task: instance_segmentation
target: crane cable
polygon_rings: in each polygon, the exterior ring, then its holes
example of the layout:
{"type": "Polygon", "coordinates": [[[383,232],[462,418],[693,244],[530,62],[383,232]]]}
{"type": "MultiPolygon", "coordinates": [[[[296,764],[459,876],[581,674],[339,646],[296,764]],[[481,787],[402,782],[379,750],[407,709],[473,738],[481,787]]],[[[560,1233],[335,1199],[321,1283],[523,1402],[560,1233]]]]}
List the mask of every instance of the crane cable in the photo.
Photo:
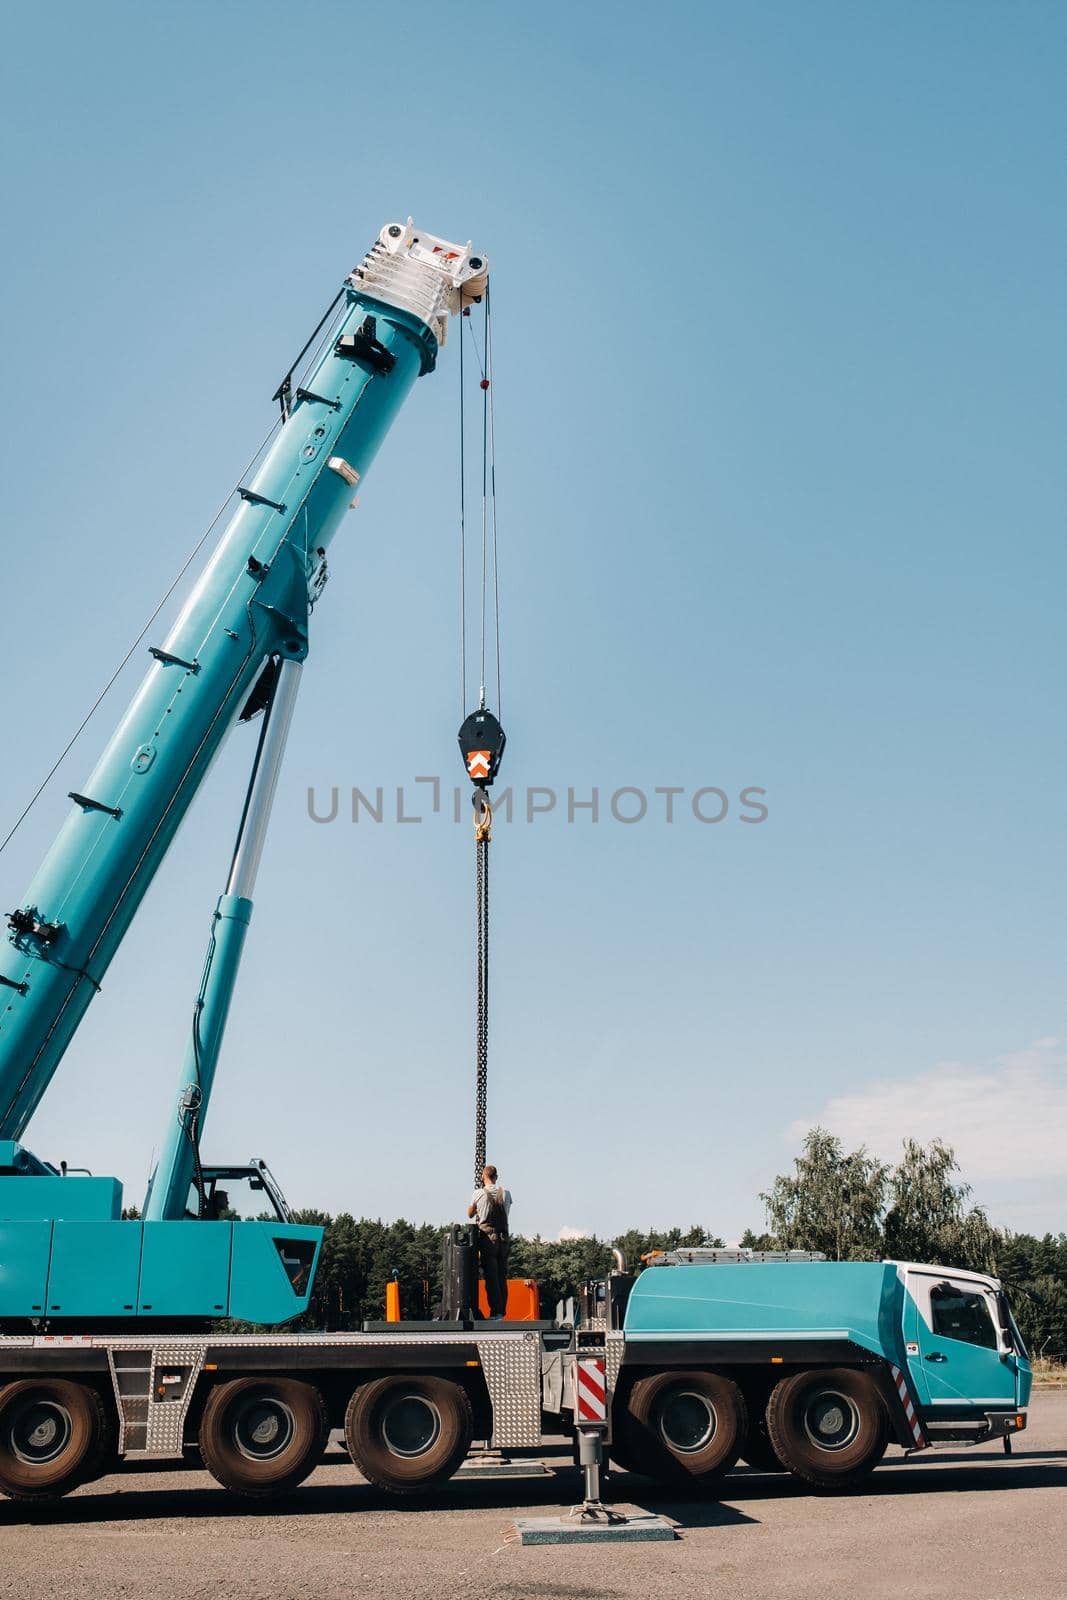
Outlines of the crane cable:
{"type": "MultiPolygon", "coordinates": [[[[482,397],[481,537],[479,607],[479,706],[486,707],[486,674],[488,602],[490,575],[492,584],[492,624],[497,714],[502,708],[501,677],[500,606],[493,377],[492,320],[489,286],[485,287],[484,342],[480,351],[470,320],[470,307],[463,308],[463,328],[469,337],[479,374],[482,397]]],[[[466,501],[466,446],[464,341],[461,336],[459,364],[460,370],[459,432],[460,476],[460,612],[461,712],[466,713],[467,689],[466,501]]]]}
{"type": "Polygon", "coordinates": [[[488,288],[485,295],[484,344],[481,352],[470,321],[470,307],[462,307],[460,351],[460,633],[462,710],[466,709],[467,667],[465,382],[463,350],[468,333],[480,374],[482,398],[482,475],[479,671],[478,709],[466,716],[458,736],[468,774],[474,784],[475,891],[476,913],[475,1098],[475,1185],[479,1187],[486,1160],[487,1120],[489,981],[489,849],[493,813],[486,791],[496,775],[506,740],[498,719],[487,707],[486,673],[490,571],[493,585],[492,619],[497,706],[500,702],[500,629],[495,458],[495,418],[493,409],[491,315],[488,288]]]}
{"type": "Polygon", "coordinates": [[[500,616],[495,445],[495,422],[493,376],[492,317],[489,286],[487,282],[485,295],[486,347],[486,378],[489,386],[485,391],[488,407],[488,446],[490,477],[492,558],[494,601],[494,628],[497,704],[497,716],[502,714],[500,616]]]}

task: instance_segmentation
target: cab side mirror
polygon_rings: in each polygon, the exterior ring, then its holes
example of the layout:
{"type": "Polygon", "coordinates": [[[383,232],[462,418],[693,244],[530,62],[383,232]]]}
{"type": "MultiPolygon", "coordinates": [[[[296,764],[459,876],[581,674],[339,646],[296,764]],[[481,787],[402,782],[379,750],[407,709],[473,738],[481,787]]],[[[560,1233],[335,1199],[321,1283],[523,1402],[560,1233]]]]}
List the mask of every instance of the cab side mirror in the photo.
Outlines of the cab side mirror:
{"type": "Polygon", "coordinates": [[[996,1301],[998,1332],[998,1350],[1001,1357],[1005,1358],[1016,1353],[1016,1342],[1013,1331],[1006,1297],[1002,1291],[996,1294],[996,1301]]]}

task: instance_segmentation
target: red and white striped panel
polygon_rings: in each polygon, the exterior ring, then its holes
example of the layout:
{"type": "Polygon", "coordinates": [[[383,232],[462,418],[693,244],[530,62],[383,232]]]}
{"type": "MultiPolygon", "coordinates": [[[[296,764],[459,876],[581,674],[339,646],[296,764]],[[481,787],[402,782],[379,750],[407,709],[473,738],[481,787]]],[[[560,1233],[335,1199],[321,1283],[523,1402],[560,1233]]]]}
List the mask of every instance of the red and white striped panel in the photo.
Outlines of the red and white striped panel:
{"type": "Polygon", "coordinates": [[[578,1359],[576,1378],[576,1422],[581,1423],[607,1423],[607,1393],[604,1358],[583,1358],[578,1359]]]}
{"type": "Polygon", "coordinates": [[[891,1364],[891,1373],[903,1406],[907,1420],[915,1441],[914,1446],[916,1450],[928,1447],[924,1436],[920,1422],[911,1400],[903,1373],[897,1366],[891,1364]]]}

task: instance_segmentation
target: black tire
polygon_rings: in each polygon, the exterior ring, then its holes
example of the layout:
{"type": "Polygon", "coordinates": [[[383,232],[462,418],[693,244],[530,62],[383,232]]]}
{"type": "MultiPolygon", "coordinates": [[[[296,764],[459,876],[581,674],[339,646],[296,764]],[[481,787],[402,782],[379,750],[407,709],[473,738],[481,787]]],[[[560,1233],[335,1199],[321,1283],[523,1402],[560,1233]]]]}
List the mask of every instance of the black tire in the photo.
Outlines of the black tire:
{"type": "Polygon", "coordinates": [[[26,1500],[53,1499],[100,1475],[111,1440],[111,1428],[101,1397],[95,1390],[72,1381],[28,1379],[9,1383],[0,1390],[0,1490],[11,1498],[26,1500]]]}
{"type": "Polygon", "coordinates": [[[473,1414],[468,1392],[458,1384],[436,1376],[385,1376],[360,1386],[352,1395],[345,1415],[345,1438],[351,1458],[363,1476],[378,1487],[405,1494],[430,1487],[451,1477],[468,1453],[473,1435],[473,1414]]]}
{"type": "Polygon", "coordinates": [[[735,1462],[747,1430],[747,1415],[744,1399],[737,1385],[724,1376],[704,1371],[663,1372],[637,1381],[630,1392],[618,1447],[631,1468],[667,1484],[706,1483],[727,1473],[735,1462]]]}
{"type": "Polygon", "coordinates": [[[871,1375],[858,1369],[840,1368],[801,1372],[781,1380],[772,1393],[767,1410],[767,1424],[770,1441],[780,1460],[791,1473],[811,1486],[825,1490],[845,1489],[863,1480],[883,1456],[888,1440],[888,1416],[878,1387],[871,1375]]]}
{"type": "Polygon", "coordinates": [[[260,1498],[288,1491],[302,1482],[320,1461],[329,1432],[323,1396],[312,1385],[285,1378],[242,1378],[218,1385],[210,1391],[200,1423],[198,1443],[205,1467],[221,1485],[241,1495],[260,1498]]]}
{"type": "Polygon", "coordinates": [[[761,1410],[758,1416],[752,1416],[740,1453],[740,1459],[749,1466],[761,1472],[772,1473],[780,1473],[787,1470],[777,1453],[768,1435],[765,1411],[761,1410]]]}
{"type": "Polygon", "coordinates": [[[612,1442],[607,1451],[609,1462],[622,1471],[630,1473],[638,1473],[642,1470],[628,1444],[629,1414],[621,1400],[614,1405],[612,1420],[612,1442]]]}

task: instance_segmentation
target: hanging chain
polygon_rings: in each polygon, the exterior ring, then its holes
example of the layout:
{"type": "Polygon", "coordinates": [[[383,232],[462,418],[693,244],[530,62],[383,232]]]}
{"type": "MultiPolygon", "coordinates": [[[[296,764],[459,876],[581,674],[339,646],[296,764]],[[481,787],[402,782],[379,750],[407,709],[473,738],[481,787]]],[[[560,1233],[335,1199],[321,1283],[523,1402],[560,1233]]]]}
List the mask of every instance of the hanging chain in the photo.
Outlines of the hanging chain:
{"type": "Polygon", "coordinates": [[[480,790],[476,797],[474,820],[476,860],[476,940],[477,991],[476,998],[476,1102],[475,1125],[475,1185],[480,1188],[486,1159],[488,1025],[489,937],[489,846],[491,834],[492,810],[487,796],[480,790]]]}

